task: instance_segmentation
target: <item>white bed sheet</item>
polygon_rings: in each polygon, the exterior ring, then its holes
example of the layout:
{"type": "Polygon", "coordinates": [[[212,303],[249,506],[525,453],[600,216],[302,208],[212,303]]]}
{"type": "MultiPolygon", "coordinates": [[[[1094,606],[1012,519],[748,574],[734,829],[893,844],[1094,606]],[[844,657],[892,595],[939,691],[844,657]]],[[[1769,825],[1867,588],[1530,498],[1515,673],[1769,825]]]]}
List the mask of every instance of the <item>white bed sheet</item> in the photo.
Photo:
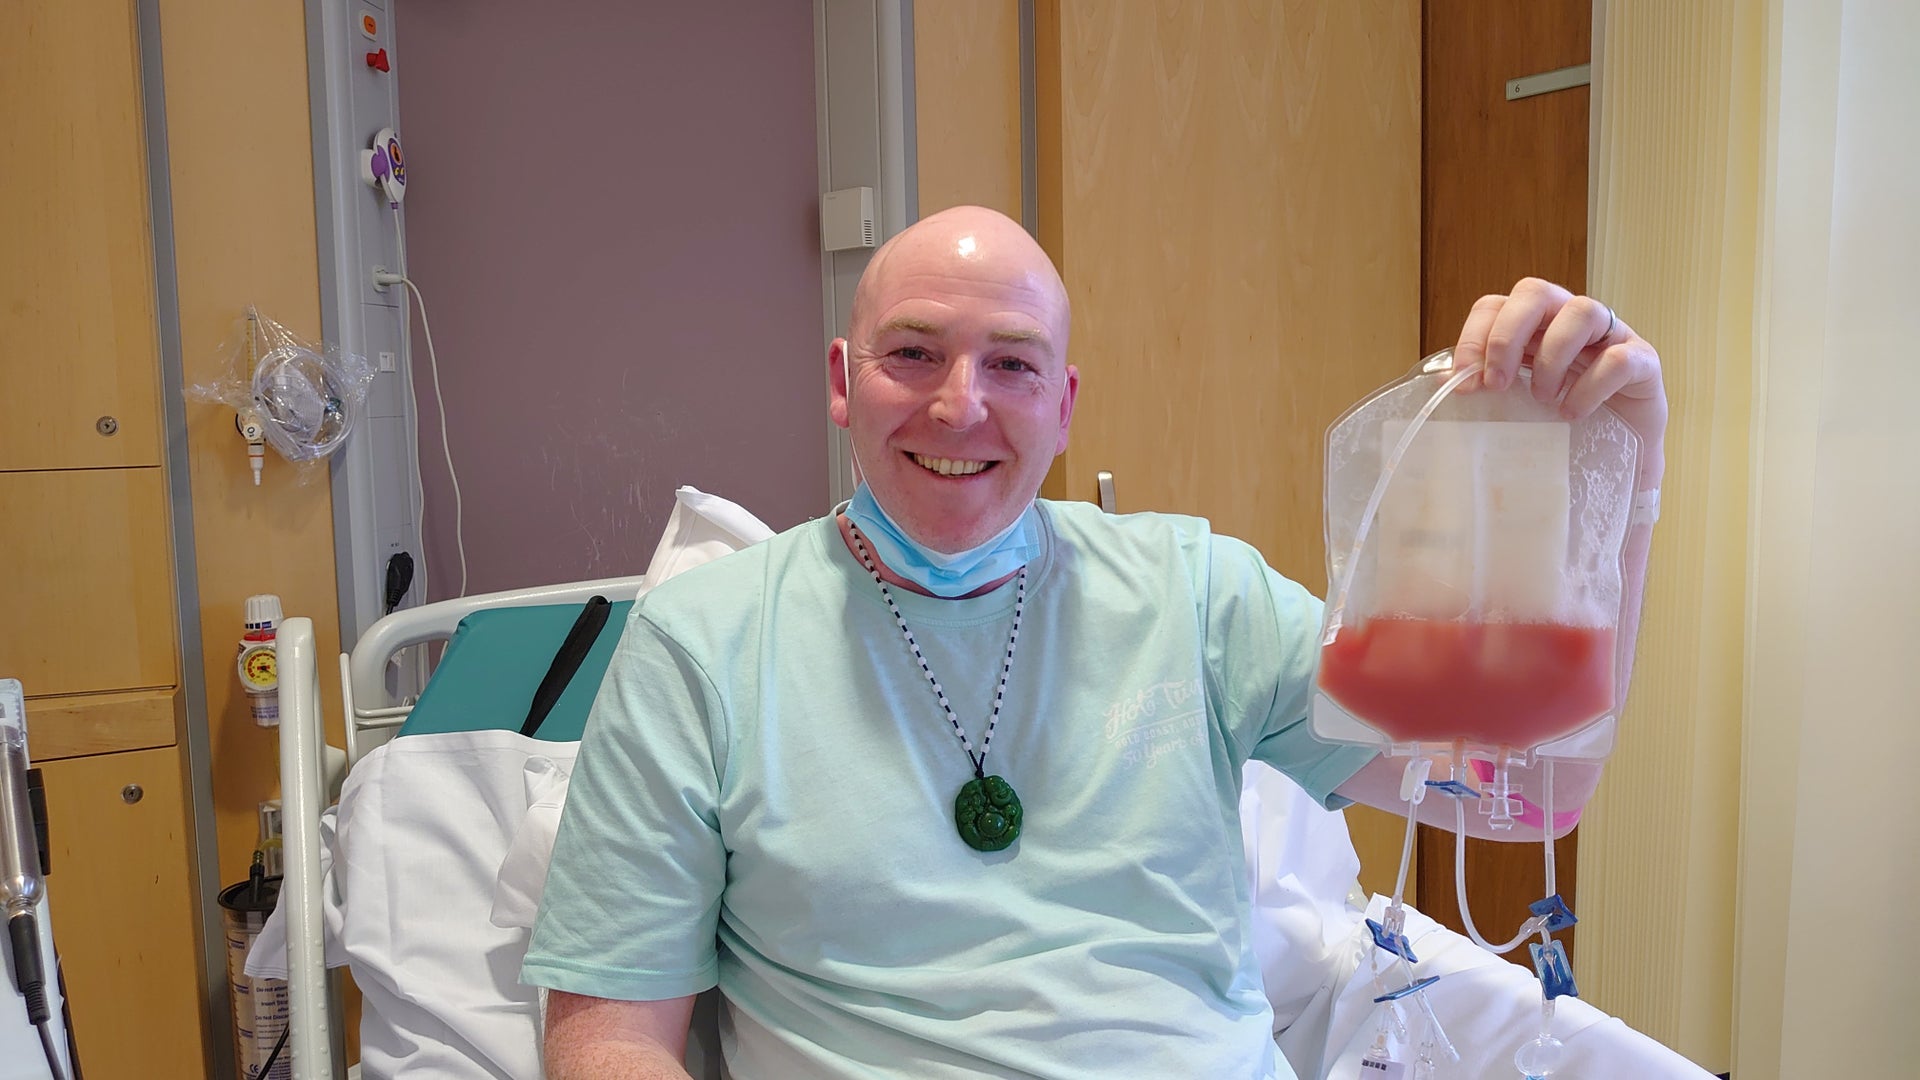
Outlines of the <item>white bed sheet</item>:
{"type": "MultiPolygon", "coordinates": [[[[1461,1061],[1440,1070],[1441,1080],[1516,1080],[1520,1075],[1513,1065],[1514,1052],[1538,1033],[1540,1011],[1538,983],[1529,971],[1476,947],[1472,942],[1409,907],[1405,931],[1414,954],[1421,958],[1414,968],[1416,977],[1443,976],[1427,993],[1448,1036],[1461,1055],[1461,1061]]],[[[1389,898],[1375,895],[1334,957],[1325,982],[1292,1026],[1276,1034],[1280,1047],[1301,1077],[1361,1077],[1360,1063],[1375,1036],[1380,1015],[1372,1001],[1371,957],[1377,951],[1362,918],[1381,918],[1389,898]]],[[[1678,1053],[1575,997],[1557,1000],[1553,1032],[1567,1045],[1567,1056],[1556,1077],[1581,1080],[1712,1080],[1712,1075],[1678,1053]]],[[[1395,1040],[1395,1060],[1411,1063],[1415,1050],[1395,1040]]]]}
{"type": "MultiPolygon", "coordinates": [[[[570,768],[578,743],[542,743],[505,730],[412,736],[378,747],[349,774],[338,805],[323,817],[322,903],[328,966],[349,966],[364,999],[361,1039],[362,1076],[370,1080],[402,1074],[438,1077],[537,1078],[539,993],[518,981],[526,932],[494,926],[489,919],[499,868],[529,808],[528,777],[556,767],[570,768]]],[[[284,930],[276,911],[248,959],[249,974],[285,978],[284,930]]]]}

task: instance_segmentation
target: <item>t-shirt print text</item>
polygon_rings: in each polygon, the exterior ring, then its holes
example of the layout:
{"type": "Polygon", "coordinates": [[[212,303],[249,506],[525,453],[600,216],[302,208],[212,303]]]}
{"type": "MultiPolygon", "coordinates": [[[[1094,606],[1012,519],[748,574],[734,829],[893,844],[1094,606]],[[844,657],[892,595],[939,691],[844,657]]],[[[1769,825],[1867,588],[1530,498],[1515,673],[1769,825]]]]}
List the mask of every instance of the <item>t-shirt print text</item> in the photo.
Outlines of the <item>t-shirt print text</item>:
{"type": "Polygon", "coordinates": [[[1109,744],[1121,750],[1124,765],[1153,767],[1163,755],[1184,748],[1205,745],[1205,700],[1199,679],[1160,682],[1114,702],[1105,712],[1104,734],[1109,744]]]}

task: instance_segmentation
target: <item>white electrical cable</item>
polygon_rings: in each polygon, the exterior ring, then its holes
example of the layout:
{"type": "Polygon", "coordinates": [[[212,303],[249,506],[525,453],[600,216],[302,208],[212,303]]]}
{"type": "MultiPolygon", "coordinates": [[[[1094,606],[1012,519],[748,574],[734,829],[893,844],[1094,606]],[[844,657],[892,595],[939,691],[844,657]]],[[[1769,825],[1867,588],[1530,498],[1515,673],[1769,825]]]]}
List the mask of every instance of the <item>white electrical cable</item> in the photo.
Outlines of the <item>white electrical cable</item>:
{"type": "MultiPolygon", "coordinates": [[[[408,360],[405,382],[408,396],[408,436],[413,452],[410,456],[412,464],[411,477],[412,520],[418,532],[419,548],[416,566],[418,577],[418,595],[423,602],[429,597],[429,562],[424,547],[425,490],[418,447],[420,441],[418,404],[413,374],[409,335],[411,299],[407,289],[400,293],[402,316],[402,345],[408,360]]],[[[397,247],[397,258],[401,279],[405,279],[409,271],[403,222],[398,205],[392,207],[397,247]]]]}
{"type": "Polygon", "coordinates": [[[448,440],[446,415],[427,309],[419,290],[409,277],[402,281],[411,292],[421,311],[423,334],[428,347],[430,366],[439,421],[441,443],[453,490],[456,544],[460,566],[460,587],[456,597],[463,597],[467,594],[468,578],[467,556],[464,549],[463,504],[459,483],[448,440]]]}

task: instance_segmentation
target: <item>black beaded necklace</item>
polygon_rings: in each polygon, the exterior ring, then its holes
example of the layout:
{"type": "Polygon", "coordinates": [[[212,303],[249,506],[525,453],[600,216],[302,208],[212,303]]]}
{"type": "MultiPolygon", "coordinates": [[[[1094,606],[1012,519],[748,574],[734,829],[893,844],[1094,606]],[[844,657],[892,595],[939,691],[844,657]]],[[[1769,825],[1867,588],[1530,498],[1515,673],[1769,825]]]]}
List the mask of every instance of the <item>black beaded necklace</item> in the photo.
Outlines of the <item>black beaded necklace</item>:
{"type": "Polygon", "coordinates": [[[1020,835],[1023,817],[1021,802],[1011,785],[999,775],[986,775],[984,765],[1003,702],[1016,647],[1024,605],[1027,572],[1024,566],[1019,570],[1015,613],[989,720],[980,750],[976,753],[892,595],[879,572],[857,527],[847,523],[862,562],[878,587],[905,640],[974,768],[974,778],[962,786],[955,800],[954,815],[958,833],[969,846],[982,851],[999,851],[1011,845],[1020,835]]]}

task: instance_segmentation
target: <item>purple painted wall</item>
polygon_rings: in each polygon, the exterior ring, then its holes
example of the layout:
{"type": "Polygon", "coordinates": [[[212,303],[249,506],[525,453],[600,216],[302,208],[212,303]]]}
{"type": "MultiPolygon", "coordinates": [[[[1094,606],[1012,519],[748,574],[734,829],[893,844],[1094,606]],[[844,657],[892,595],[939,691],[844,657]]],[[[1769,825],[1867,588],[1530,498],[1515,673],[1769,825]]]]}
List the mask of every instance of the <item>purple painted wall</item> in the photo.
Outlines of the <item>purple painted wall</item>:
{"type": "MultiPolygon", "coordinates": [[[[462,487],[470,592],[644,571],[681,483],[735,499],[778,530],[827,511],[825,388],[818,224],[812,5],[796,0],[717,4],[580,0],[550,5],[500,0],[407,0],[396,12],[402,124],[408,151],[407,237],[411,275],[425,295],[438,357],[451,447],[462,487]]],[[[451,496],[418,316],[413,333],[431,598],[451,596],[458,582],[451,496]]]]}

